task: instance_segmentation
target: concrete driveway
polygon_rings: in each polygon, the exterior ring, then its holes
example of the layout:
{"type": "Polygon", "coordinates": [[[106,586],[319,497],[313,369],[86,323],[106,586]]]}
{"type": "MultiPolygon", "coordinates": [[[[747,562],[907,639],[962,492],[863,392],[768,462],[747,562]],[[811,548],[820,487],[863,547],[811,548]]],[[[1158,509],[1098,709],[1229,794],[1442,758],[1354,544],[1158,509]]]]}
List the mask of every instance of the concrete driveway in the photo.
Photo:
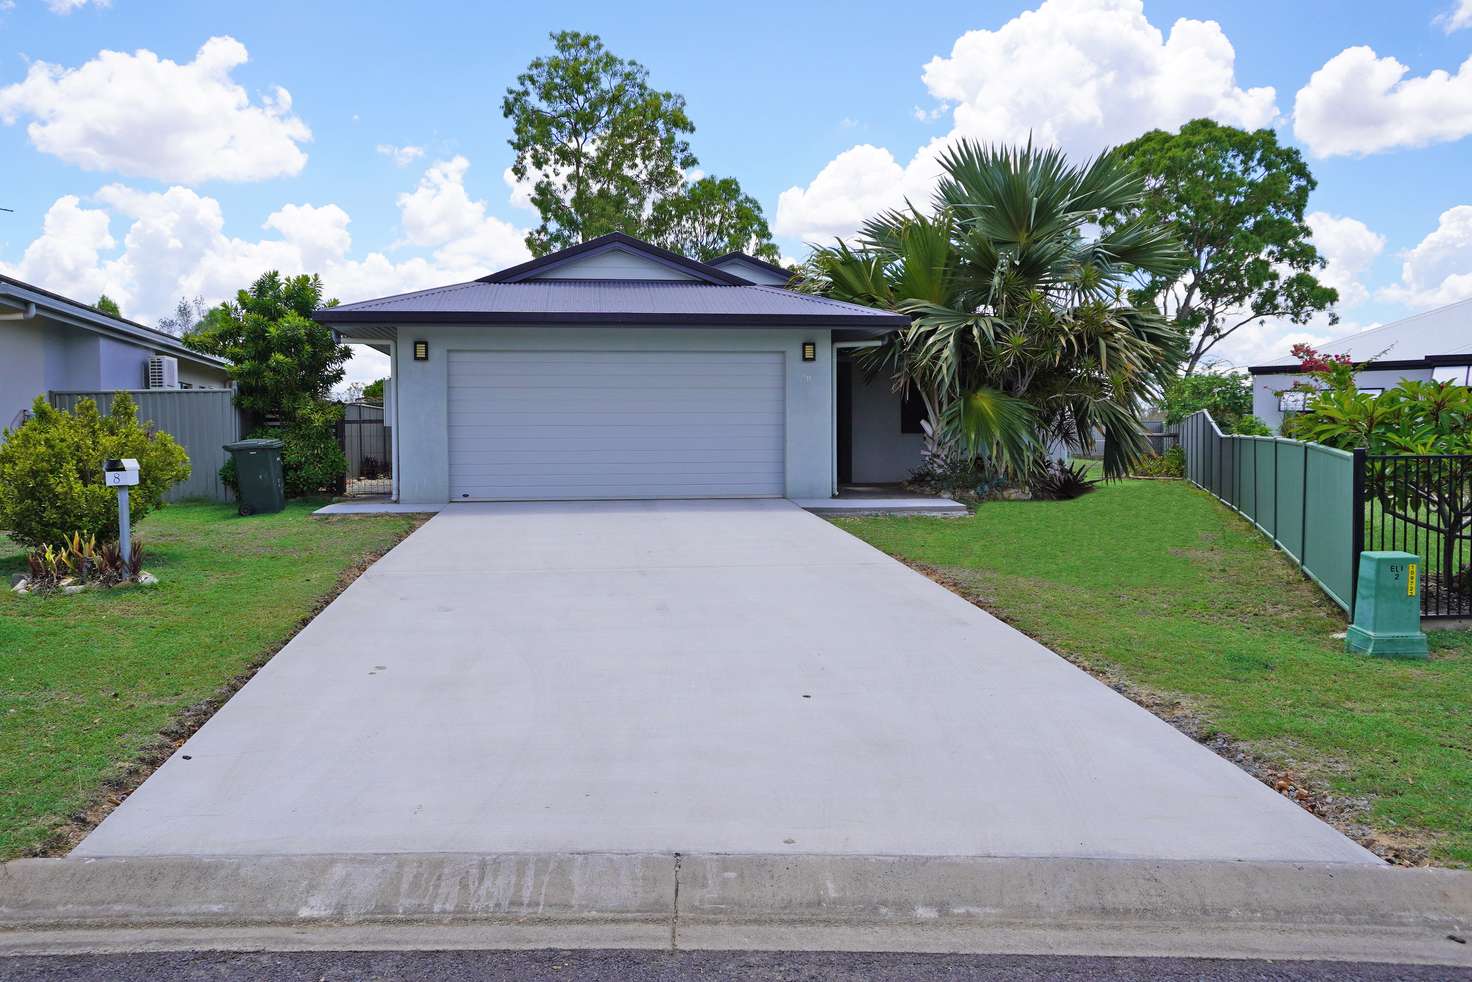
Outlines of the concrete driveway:
{"type": "Polygon", "coordinates": [[[1378,862],[1371,854],[1028,638],[828,523],[782,501],[458,504],[438,515],[355,582],[74,851],[74,856],[450,852],[644,852],[823,853],[1378,862]]]}

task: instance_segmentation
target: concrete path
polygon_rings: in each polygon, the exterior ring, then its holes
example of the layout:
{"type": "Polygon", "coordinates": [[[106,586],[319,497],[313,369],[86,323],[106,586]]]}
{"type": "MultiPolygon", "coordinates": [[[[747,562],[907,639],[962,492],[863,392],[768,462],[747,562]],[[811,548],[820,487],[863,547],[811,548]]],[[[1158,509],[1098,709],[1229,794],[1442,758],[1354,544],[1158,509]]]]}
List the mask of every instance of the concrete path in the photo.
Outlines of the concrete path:
{"type": "Polygon", "coordinates": [[[1087,857],[1377,863],[1370,853],[1016,631],[831,525],[785,501],[457,505],[448,507],[357,580],[73,852],[73,856],[379,853],[664,852],[1087,857]]]}

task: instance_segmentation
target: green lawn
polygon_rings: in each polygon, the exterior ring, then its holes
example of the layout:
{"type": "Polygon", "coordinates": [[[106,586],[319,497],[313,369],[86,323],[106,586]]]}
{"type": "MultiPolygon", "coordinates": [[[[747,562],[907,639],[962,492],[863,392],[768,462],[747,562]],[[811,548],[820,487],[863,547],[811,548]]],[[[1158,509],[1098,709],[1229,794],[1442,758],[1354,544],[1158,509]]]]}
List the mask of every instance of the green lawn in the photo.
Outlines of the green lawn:
{"type": "MultiPolygon", "coordinates": [[[[201,717],[232,680],[262,663],[338,586],[340,580],[367,557],[385,551],[417,524],[411,515],[309,518],[314,503],[293,503],[281,514],[240,518],[229,505],[185,503],[165,507],[139,524],[136,533],[147,549],[144,566],[161,578],[158,586],[91,591],[73,596],[0,595],[0,860],[65,846],[68,837],[107,807],[110,787],[160,755],[165,730],[177,736],[184,716],[201,717]]],[[[6,577],[24,568],[23,552],[0,535],[0,569],[6,577]]]]}
{"type": "Polygon", "coordinates": [[[1288,773],[1325,803],[1322,811],[1350,830],[1362,821],[1383,851],[1448,865],[1472,865],[1472,632],[1433,632],[1430,662],[1388,661],[1347,654],[1334,634],[1345,627],[1342,613],[1241,518],[1182,481],[1127,481],[1068,502],[987,502],[969,519],[839,519],[836,524],[897,557],[929,568],[957,590],[1094,673],[1123,683],[1138,699],[1197,731],[1230,738],[1265,770],[1288,773]]]}

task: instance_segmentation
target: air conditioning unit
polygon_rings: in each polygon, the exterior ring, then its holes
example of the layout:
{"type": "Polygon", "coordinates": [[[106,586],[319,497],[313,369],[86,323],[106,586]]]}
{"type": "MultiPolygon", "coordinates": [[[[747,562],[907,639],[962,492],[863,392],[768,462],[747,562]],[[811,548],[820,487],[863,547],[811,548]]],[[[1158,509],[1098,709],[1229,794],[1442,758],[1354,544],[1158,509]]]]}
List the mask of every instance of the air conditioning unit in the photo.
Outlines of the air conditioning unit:
{"type": "Polygon", "coordinates": [[[169,356],[153,356],[149,358],[147,369],[147,389],[176,389],[180,388],[178,376],[178,362],[176,358],[169,356]]]}

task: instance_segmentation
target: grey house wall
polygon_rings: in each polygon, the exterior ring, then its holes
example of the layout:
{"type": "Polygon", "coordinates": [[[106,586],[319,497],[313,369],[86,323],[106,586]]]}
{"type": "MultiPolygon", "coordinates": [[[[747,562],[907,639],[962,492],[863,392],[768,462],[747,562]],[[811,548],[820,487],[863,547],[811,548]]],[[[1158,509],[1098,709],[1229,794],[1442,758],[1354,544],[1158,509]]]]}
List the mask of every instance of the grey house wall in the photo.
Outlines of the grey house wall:
{"type": "MultiPolygon", "coordinates": [[[[127,392],[138,406],[138,418],[171,435],[189,455],[192,476],[166,493],[165,500],[176,501],[191,498],[204,498],[220,501],[232,500],[228,490],[219,480],[218,473],[226,458],[222,445],[242,438],[240,414],[233,404],[233,393],[227,389],[196,389],[188,390],[134,389],[127,392]]],[[[57,408],[71,411],[84,397],[93,399],[102,413],[109,412],[116,393],[105,391],[66,391],[50,393],[50,403],[57,408]]]]}
{"type": "Polygon", "coordinates": [[[852,422],[851,457],[852,481],[862,484],[905,481],[921,465],[924,434],[906,434],[901,431],[902,396],[895,392],[889,379],[877,376],[866,382],[862,368],[846,361],[839,366],[852,372],[852,422]]]}
{"type": "MultiPolygon", "coordinates": [[[[1278,393],[1291,388],[1295,383],[1310,381],[1309,376],[1296,374],[1253,374],[1252,379],[1253,413],[1276,432],[1283,422],[1284,414],[1280,411],[1278,393]]],[[[1398,370],[1367,370],[1356,373],[1356,381],[1359,388],[1392,388],[1403,379],[1432,380],[1433,368],[1398,370]]]]}
{"type": "Polygon", "coordinates": [[[47,362],[44,334],[32,324],[24,322],[0,323],[0,428],[10,428],[18,424],[20,415],[38,395],[44,395],[48,387],[44,375],[47,362]]]}
{"type": "Polygon", "coordinates": [[[396,436],[400,435],[397,467],[399,500],[414,503],[442,503],[449,500],[448,351],[630,351],[781,352],[785,355],[786,430],[785,435],[785,492],[788,497],[827,497],[831,495],[834,428],[830,331],[814,329],[708,329],[619,327],[603,328],[557,327],[527,328],[492,328],[470,325],[416,325],[399,327],[394,357],[396,436]],[[412,360],[414,340],[428,341],[428,361],[412,360]],[[818,358],[812,362],[801,361],[802,342],[814,341],[818,358]]]}
{"type": "MultiPolygon", "coordinates": [[[[26,321],[0,322],[0,427],[12,427],[37,396],[59,391],[106,391],[142,389],[146,383],[146,368],[152,349],[39,317],[26,321]]],[[[180,381],[196,387],[228,388],[229,382],[226,370],[179,360],[180,381]]]]}

